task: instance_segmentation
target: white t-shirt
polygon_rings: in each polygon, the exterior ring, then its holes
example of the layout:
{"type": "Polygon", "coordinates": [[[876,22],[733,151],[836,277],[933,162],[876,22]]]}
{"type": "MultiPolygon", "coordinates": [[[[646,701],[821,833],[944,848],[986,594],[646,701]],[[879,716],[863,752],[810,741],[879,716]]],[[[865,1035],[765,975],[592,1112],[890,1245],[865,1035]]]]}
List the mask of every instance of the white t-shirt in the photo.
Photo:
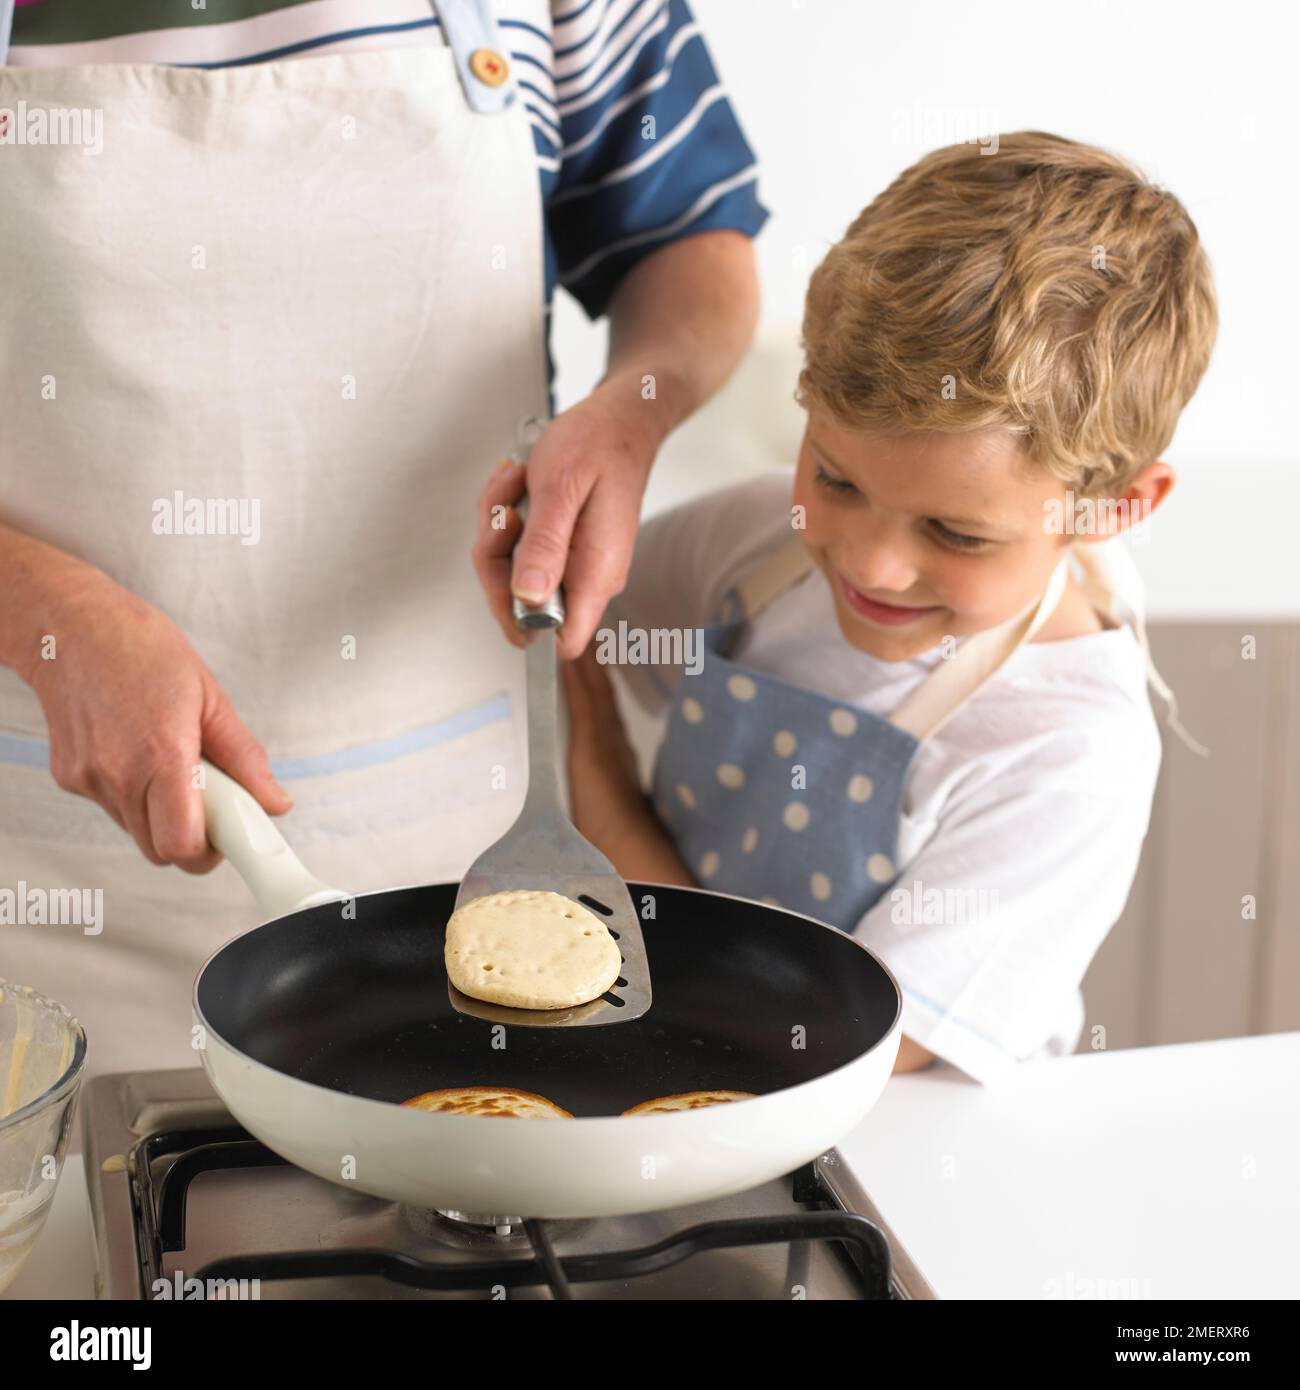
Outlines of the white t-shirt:
{"type": "MultiPolygon", "coordinates": [[[[1145,837],[1161,754],[1160,736],[1146,689],[1146,660],[1130,627],[1125,625],[1072,639],[1025,644],[921,747],[907,777],[898,845],[899,878],[853,931],[892,970],[903,992],[903,1033],[983,1084],[993,1082],[1020,1061],[1074,1052],[1085,1020],[1079,984],[1097,949],[1125,906],[1145,837]],[[944,912],[932,890],[951,892],[944,912]]],[[[604,622],[638,628],[698,628],[715,620],[724,595],[753,565],[789,538],[792,475],[781,471],[727,487],[653,518],[641,527],[627,589],[609,607],[604,622]]],[[[942,658],[939,646],[911,660],[886,663],[849,645],[840,633],[830,588],[815,569],[768,605],[744,630],[734,660],[885,718],[942,658]]],[[[618,672],[649,714],[665,712],[681,668],[622,665],[618,672]]]]}

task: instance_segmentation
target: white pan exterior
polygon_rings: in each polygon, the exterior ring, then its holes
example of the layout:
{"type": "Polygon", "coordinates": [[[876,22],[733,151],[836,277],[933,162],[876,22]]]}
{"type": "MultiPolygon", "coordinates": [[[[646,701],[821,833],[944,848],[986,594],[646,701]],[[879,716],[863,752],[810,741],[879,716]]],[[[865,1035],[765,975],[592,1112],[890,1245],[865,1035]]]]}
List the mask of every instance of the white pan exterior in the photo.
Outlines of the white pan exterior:
{"type": "Polygon", "coordinates": [[[195,1020],[206,1030],[206,1048],[200,1054],[209,1078],[237,1122],[270,1148],[296,1165],[343,1186],[420,1207],[537,1218],[582,1218],[637,1213],[699,1202],[745,1190],[788,1173],[834,1146],[862,1121],[888,1082],[901,1040],[901,1010],[888,1036],[860,1058],[817,1079],[749,1100],[685,1112],[630,1118],[608,1117],[545,1121],[435,1114],[328,1090],[281,1073],[240,1053],[213,1033],[196,1009],[195,1020]]]}
{"type": "MultiPolygon", "coordinates": [[[[876,958],[895,989],[894,1026],[878,1044],[849,1063],[816,1079],[741,1102],[661,1115],[530,1121],[436,1114],[334,1091],[284,1074],[237,1051],[216,1033],[194,1003],[194,1017],[207,1044],[199,1054],[210,1081],[236,1120],[267,1147],[307,1171],[356,1191],[417,1206],[477,1214],[566,1219],[630,1214],[691,1204],[739,1192],[788,1173],[834,1146],[861,1122],[889,1080],[902,1038],[901,994],[891,971],[876,958]]],[[[251,794],[207,762],[204,795],[208,837],[244,879],[269,919],[349,896],[311,876],[251,794]]]]}

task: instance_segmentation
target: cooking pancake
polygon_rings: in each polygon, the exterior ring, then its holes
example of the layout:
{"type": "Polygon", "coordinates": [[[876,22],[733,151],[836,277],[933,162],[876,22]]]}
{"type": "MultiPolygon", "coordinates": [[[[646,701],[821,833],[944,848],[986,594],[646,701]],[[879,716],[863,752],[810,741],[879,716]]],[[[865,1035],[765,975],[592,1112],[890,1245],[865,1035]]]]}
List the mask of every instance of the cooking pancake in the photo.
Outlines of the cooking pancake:
{"type": "Polygon", "coordinates": [[[403,1106],[437,1113],[530,1119],[574,1118],[569,1112],[540,1095],[510,1088],[473,1086],[437,1090],[425,1093],[402,1102],[403,1106]]]}
{"type": "Polygon", "coordinates": [[[617,981],[622,954],[602,920],[582,905],[556,893],[542,890],[512,890],[478,897],[455,911],[446,925],[444,959],[449,980],[461,992],[474,998],[515,1008],[548,1009],[571,1007],[599,998],[617,981]]]}
{"type": "Polygon", "coordinates": [[[642,1102],[622,1112],[623,1117],[637,1116],[654,1113],[665,1113],[695,1110],[715,1105],[731,1103],[757,1097],[756,1093],[736,1090],[703,1090],[665,1096],[642,1102]]]}

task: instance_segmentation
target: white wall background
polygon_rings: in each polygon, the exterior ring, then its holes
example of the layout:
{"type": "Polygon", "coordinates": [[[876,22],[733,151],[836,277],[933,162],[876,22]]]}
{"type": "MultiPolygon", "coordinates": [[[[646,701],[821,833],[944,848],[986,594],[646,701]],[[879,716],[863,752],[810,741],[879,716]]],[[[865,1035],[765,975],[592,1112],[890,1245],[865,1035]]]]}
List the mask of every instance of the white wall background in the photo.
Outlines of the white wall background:
{"type": "MultiPolygon", "coordinates": [[[[1300,6],[1293,0],[1081,0],[1068,4],[1007,0],[881,5],[865,0],[693,0],[693,7],[762,169],[761,196],[773,215],[757,242],[765,305],[757,347],[731,385],[665,448],[647,498],[647,512],[754,471],[791,462],[803,419],[791,402],[803,292],[809,270],[862,206],[925,150],[973,136],[1035,127],[1111,148],[1180,197],[1196,222],[1216,272],[1222,322],[1215,357],[1166,457],[1180,472],[1179,486],[1152,521],[1150,543],[1134,549],[1155,618],[1300,616],[1300,455],[1290,417],[1295,407],[1296,245],[1295,63],[1300,49],[1300,6]]],[[[580,398],[601,373],[606,334],[561,293],[554,317],[559,406],[580,398]]]]}

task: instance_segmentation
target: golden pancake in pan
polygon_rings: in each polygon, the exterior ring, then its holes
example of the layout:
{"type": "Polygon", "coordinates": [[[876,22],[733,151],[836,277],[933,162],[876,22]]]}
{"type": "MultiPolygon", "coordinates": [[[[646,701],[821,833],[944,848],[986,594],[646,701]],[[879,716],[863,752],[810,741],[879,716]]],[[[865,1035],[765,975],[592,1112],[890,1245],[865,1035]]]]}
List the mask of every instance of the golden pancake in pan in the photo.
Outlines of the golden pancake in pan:
{"type": "Polygon", "coordinates": [[[655,1113],[666,1113],[696,1110],[710,1106],[741,1101],[756,1097],[756,1093],[734,1090],[704,1090],[665,1096],[642,1102],[622,1112],[623,1117],[638,1116],[655,1113]]]}
{"type": "Polygon", "coordinates": [[[403,1106],[436,1113],[530,1119],[574,1118],[570,1113],[542,1096],[511,1088],[480,1086],[471,1086],[430,1091],[402,1102],[403,1106]]]}

